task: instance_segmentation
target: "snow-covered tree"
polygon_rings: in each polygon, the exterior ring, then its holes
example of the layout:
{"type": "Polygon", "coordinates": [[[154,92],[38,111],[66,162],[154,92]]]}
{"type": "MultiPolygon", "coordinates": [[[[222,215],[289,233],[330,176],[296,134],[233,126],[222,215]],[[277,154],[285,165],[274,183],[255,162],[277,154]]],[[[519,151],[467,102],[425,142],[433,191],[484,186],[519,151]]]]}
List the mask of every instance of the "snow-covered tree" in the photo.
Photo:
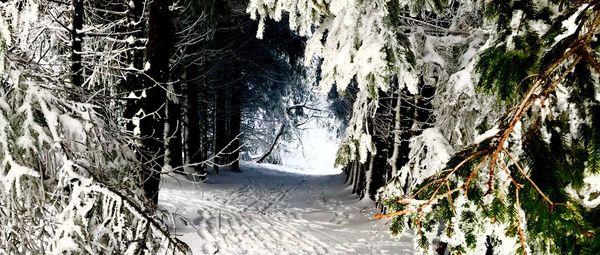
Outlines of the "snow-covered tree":
{"type": "MultiPolygon", "coordinates": [[[[346,141],[340,149],[339,163],[370,163],[369,157],[390,149],[376,146],[372,116],[377,116],[383,94],[391,89],[398,100],[393,116],[397,119],[410,118],[409,126],[398,125],[393,132],[409,135],[393,136],[392,159],[402,152],[406,157],[380,196],[385,201],[386,213],[378,217],[392,217],[392,231],[397,233],[407,226],[414,230],[417,251],[434,252],[442,242],[453,253],[482,253],[490,249],[495,253],[591,253],[598,249],[597,191],[589,186],[597,177],[597,147],[598,61],[599,6],[596,1],[388,1],[272,1],[252,0],[247,11],[261,21],[268,17],[279,21],[287,12],[291,28],[309,37],[305,57],[310,63],[316,57],[322,61],[322,86],[326,90],[334,84],[342,92],[354,83],[358,89],[346,141]],[[426,85],[436,89],[427,108],[413,103],[422,93],[426,85]],[[404,106],[429,113],[430,119],[426,121],[404,111],[404,106]]],[[[355,178],[368,180],[374,168],[370,166],[368,171],[356,172],[355,178]]],[[[265,23],[261,22],[258,29],[260,37],[265,23]]]]}
{"type": "Polygon", "coordinates": [[[594,253],[598,248],[598,239],[595,235],[599,225],[595,217],[598,209],[589,194],[596,192],[586,186],[598,174],[595,129],[597,97],[597,46],[594,42],[598,35],[598,6],[587,1],[552,3],[541,1],[493,1],[484,8],[490,24],[482,26],[490,33],[486,44],[478,50],[476,55],[466,52],[468,64],[449,78],[446,90],[459,88],[467,93],[464,101],[449,113],[443,108],[456,101],[446,97],[438,107],[436,118],[438,128],[455,127],[444,132],[445,140],[433,135],[421,137],[434,143],[423,147],[431,158],[419,167],[417,162],[395,183],[391,184],[386,195],[391,212],[384,216],[402,216],[394,219],[393,231],[400,231],[407,219],[416,232],[419,246],[433,251],[432,241],[439,234],[450,250],[455,253],[483,252],[487,249],[500,254],[535,254],[594,253]],[[408,176],[418,176],[408,193],[394,192],[394,188],[403,187],[408,176]],[[481,115],[474,118],[467,112],[474,110],[481,115]],[[504,116],[496,113],[503,108],[508,109],[504,116]],[[497,100],[491,101],[485,95],[493,95],[497,100]],[[473,133],[474,127],[481,129],[473,133]]]}
{"type": "Polygon", "coordinates": [[[107,116],[114,116],[105,98],[87,88],[73,86],[69,58],[63,57],[72,54],[67,43],[70,39],[62,22],[68,6],[64,3],[32,0],[17,0],[0,3],[0,22],[2,26],[0,36],[0,168],[0,220],[4,223],[0,227],[0,254],[80,254],[84,253],[119,254],[189,254],[187,246],[174,238],[164,229],[163,225],[149,214],[140,184],[140,164],[130,146],[133,138],[123,133],[117,120],[107,116]]]}
{"type": "MultiPolygon", "coordinates": [[[[336,90],[351,97],[353,105],[344,143],[341,147],[337,162],[342,166],[356,160],[359,166],[357,171],[347,171],[349,175],[357,175],[350,180],[356,185],[355,192],[365,195],[365,187],[378,187],[370,185],[372,179],[364,177],[370,170],[370,160],[376,157],[382,159],[383,154],[377,155],[377,139],[373,139],[374,129],[369,117],[377,112],[380,94],[403,89],[417,94],[417,78],[414,72],[414,57],[409,48],[409,39],[399,30],[393,28],[398,25],[394,15],[387,15],[399,7],[398,3],[386,1],[335,1],[331,2],[311,1],[250,1],[247,10],[253,18],[259,19],[258,36],[262,35],[264,28],[264,21],[268,16],[280,21],[286,13],[291,28],[308,37],[304,60],[307,66],[318,65],[320,70],[320,85],[323,92],[328,93],[334,85],[336,90]]],[[[375,192],[369,192],[372,198],[375,192]]]]}

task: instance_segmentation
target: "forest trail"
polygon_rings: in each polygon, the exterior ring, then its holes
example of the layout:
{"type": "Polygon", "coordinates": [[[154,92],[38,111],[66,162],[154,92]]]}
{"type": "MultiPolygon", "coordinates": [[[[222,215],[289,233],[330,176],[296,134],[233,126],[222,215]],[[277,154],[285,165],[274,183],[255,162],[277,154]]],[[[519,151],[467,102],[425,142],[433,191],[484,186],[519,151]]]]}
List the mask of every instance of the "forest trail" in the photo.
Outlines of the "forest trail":
{"type": "Polygon", "coordinates": [[[412,243],[409,238],[403,236],[401,240],[392,239],[387,231],[386,222],[371,219],[375,212],[373,202],[369,201],[359,201],[344,183],[343,175],[308,175],[289,172],[289,169],[268,165],[242,164],[242,173],[233,173],[225,170],[219,175],[210,175],[208,181],[199,185],[191,183],[183,178],[166,177],[163,182],[159,198],[159,205],[170,212],[168,222],[169,230],[190,246],[195,254],[365,254],[412,254],[412,243]]]}

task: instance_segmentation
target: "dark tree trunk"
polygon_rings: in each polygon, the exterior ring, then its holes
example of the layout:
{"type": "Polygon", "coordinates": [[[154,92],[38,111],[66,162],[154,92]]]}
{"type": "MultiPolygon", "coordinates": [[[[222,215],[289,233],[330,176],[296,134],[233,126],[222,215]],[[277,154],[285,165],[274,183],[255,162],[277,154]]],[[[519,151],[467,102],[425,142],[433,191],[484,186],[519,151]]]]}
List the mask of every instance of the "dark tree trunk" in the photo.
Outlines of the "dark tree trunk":
{"type": "Polygon", "coordinates": [[[144,157],[144,168],[142,172],[143,184],[146,197],[156,204],[158,201],[158,196],[160,180],[160,175],[164,162],[164,116],[166,100],[166,93],[163,88],[168,80],[169,76],[169,63],[172,31],[171,22],[171,14],[169,9],[170,1],[166,0],[159,1],[151,1],[149,5],[148,38],[146,49],[146,57],[151,67],[147,70],[148,79],[145,79],[146,97],[142,99],[142,108],[146,116],[140,120],[140,131],[142,138],[142,153],[144,157]]]}
{"type": "Polygon", "coordinates": [[[82,41],[83,39],[80,32],[81,32],[83,25],[83,14],[84,16],[83,0],[72,0],[72,6],[73,10],[72,17],[71,42],[71,80],[73,85],[80,88],[83,84],[83,70],[81,53],[82,51],[82,41]]]}
{"type": "MultiPolygon", "coordinates": [[[[143,32],[143,22],[137,22],[142,18],[143,0],[134,0],[132,5],[127,5],[127,25],[126,32],[133,32],[132,35],[134,39],[132,44],[128,45],[129,47],[125,55],[126,64],[133,66],[137,70],[143,69],[144,51],[140,49],[144,46],[140,38],[144,37],[143,32]]],[[[138,91],[143,88],[142,80],[138,71],[127,71],[125,77],[124,86],[122,89],[126,94],[133,93],[138,97],[141,96],[141,91],[138,91]]],[[[131,120],[141,108],[139,100],[135,99],[128,99],[126,102],[125,109],[123,115],[124,119],[131,120]]],[[[133,133],[135,126],[133,122],[129,121],[126,125],[126,129],[133,133]]]]}
{"type": "MultiPolygon", "coordinates": [[[[371,199],[375,201],[378,189],[382,187],[387,183],[389,174],[391,176],[392,168],[388,162],[388,157],[393,153],[394,147],[394,132],[395,128],[394,121],[395,117],[394,104],[396,100],[392,97],[387,97],[380,99],[376,117],[379,121],[373,121],[373,126],[371,129],[374,133],[372,140],[378,152],[372,156],[372,172],[369,189],[366,191],[371,199]]],[[[381,95],[386,92],[380,91],[381,95]]]]}
{"type": "Polygon", "coordinates": [[[361,169],[359,172],[357,184],[357,190],[356,194],[362,199],[364,197],[365,191],[365,186],[366,174],[369,169],[370,159],[370,157],[369,157],[366,162],[366,163],[362,165],[361,169]]]}
{"type": "Polygon", "coordinates": [[[357,161],[356,161],[354,170],[353,172],[352,183],[351,183],[353,188],[352,191],[353,194],[356,194],[358,191],[358,185],[357,183],[359,178],[362,165],[357,161]]]}
{"type": "Polygon", "coordinates": [[[217,88],[215,91],[215,98],[214,121],[213,139],[214,147],[213,153],[214,159],[214,169],[215,173],[219,173],[219,164],[224,164],[225,162],[223,159],[224,155],[222,153],[226,145],[227,133],[227,120],[226,97],[226,93],[225,88],[217,88]]]}
{"type": "Polygon", "coordinates": [[[357,194],[362,197],[361,192],[362,194],[362,186],[361,188],[364,178],[364,174],[366,170],[366,164],[362,164],[359,162],[357,162],[358,166],[357,167],[357,171],[355,172],[355,176],[353,186],[353,193],[356,194],[357,194]]]}
{"type": "MultiPolygon", "coordinates": [[[[205,79],[202,79],[202,82],[198,84],[198,96],[196,99],[195,103],[197,103],[198,109],[196,117],[199,118],[199,122],[198,126],[199,136],[198,145],[199,143],[198,152],[195,156],[194,162],[201,162],[207,160],[209,154],[211,144],[209,140],[209,118],[210,120],[209,111],[209,101],[210,95],[208,92],[208,87],[205,79]]],[[[207,173],[207,166],[208,165],[204,164],[198,167],[201,167],[197,170],[202,173],[207,173]]],[[[205,68],[205,65],[202,66],[205,68]]]]}
{"type": "Polygon", "coordinates": [[[240,171],[239,162],[240,141],[241,109],[240,105],[241,89],[241,82],[237,81],[239,82],[235,82],[231,90],[229,129],[228,129],[231,142],[230,152],[229,156],[229,160],[231,163],[231,170],[238,172],[240,171]]]}
{"type": "Polygon", "coordinates": [[[393,138],[393,142],[391,148],[391,156],[388,160],[390,167],[389,171],[386,174],[386,182],[392,179],[397,173],[399,168],[401,167],[400,162],[401,147],[402,141],[401,123],[402,119],[401,109],[402,105],[402,94],[398,86],[398,81],[394,78],[394,84],[396,89],[396,93],[394,93],[396,96],[395,102],[393,104],[393,123],[394,125],[392,130],[393,138]]]}
{"type": "Polygon", "coordinates": [[[266,158],[270,155],[276,146],[280,137],[284,134],[285,130],[285,124],[282,124],[278,132],[272,142],[270,147],[269,148],[256,162],[259,163],[263,163],[266,158]]]}
{"type": "MultiPolygon", "coordinates": [[[[187,97],[186,102],[186,121],[186,135],[185,139],[187,148],[186,155],[189,164],[198,164],[204,160],[204,149],[202,145],[204,141],[201,133],[206,122],[200,120],[201,111],[202,112],[206,111],[206,108],[199,108],[199,101],[204,100],[203,95],[205,95],[204,90],[202,86],[202,82],[196,82],[192,83],[187,83],[186,90],[183,94],[187,97]]],[[[197,75],[196,66],[191,66],[187,68],[185,76],[186,80],[195,80],[197,75]]],[[[206,172],[206,169],[204,165],[194,165],[195,172],[202,174],[206,172]]]]}
{"type": "Polygon", "coordinates": [[[383,152],[379,152],[372,157],[373,163],[372,161],[373,166],[371,170],[372,172],[369,190],[367,190],[369,197],[373,200],[375,200],[378,189],[384,186],[385,184],[386,173],[389,168],[387,166],[387,158],[383,152]]]}
{"type": "MultiPolygon", "coordinates": [[[[172,168],[179,168],[183,165],[182,150],[182,139],[181,108],[180,99],[176,102],[169,100],[168,103],[168,116],[167,116],[169,123],[169,128],[166,139],[168,139],[169,157],[169,162],[172,168]]],[[[179,83],[174,84],[174,90],[176,95],[180,95],[181,91],[179,83]]]]}
{"type": "Polygon", "coordinates": [[[356,173],[358,170],[358,166],[357,161],[353,161],[351,164],[350,174],[349,178],[349,184],[353,184],[355,181],[356,177],[356,173]]]}
{"type": "Polygon", "coordinates": [[[347,165],[343,167],[343,171],[345,176],[345,182],[347,185],[350,181],[350,178],[352,166],[352,164],[348,165],[347,165]]]}

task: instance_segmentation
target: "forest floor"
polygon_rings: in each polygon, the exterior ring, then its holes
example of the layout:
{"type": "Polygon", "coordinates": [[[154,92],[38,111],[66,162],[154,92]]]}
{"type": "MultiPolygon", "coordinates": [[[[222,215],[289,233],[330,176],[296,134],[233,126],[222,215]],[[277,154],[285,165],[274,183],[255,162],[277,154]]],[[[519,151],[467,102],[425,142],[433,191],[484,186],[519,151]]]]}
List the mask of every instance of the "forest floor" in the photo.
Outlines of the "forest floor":
{"type": "Polygon", "coordinates": [[[242,174],[223,170],[220,175],[211,174],[206,183],[196,184],[188,181],[183,177],[168,177],[164,178],[159,198],[159,205],[170,212],[169,222],[169,230],[190,246],[195,254],[357,254],[412,254],[412,243],[408,237],[392,238],[387,230],[386,221],[373,220],[373,216],[376,212],[372,201],[358,199],[344,182],[344,175],[311,175],[289,172],[294,170],[270,165],[242,164],[242,174]]]}

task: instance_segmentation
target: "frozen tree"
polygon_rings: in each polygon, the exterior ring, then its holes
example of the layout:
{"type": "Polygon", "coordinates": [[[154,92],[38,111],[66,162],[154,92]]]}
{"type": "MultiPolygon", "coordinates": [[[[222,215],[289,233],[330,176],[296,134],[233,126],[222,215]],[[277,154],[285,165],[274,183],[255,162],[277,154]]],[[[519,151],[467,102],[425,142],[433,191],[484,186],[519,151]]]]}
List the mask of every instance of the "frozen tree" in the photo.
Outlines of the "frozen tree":
{"type": "MultiPolygon", "coordinates": [[[[380,1],[337,1],[331,2],[297,1],[250,1],[247,11],[255,18],[259,20],[258,36],[261,37],[264,29],[265,19],[270,17],[278,21],[287,13],[290,27],[308,38],[305,54],[305,63],[310,66],[319,61],[321,79],[319,83],[324,92],[328,92],[334,84],[337,90],[345,94],[349,85],[353,84],[357,89],[352,92],[353,105],[346,138],[338,157],[338,163],[344,165],[356,159],[360,165],[366,165],[368,158],[376,156],[376,147],[372,139],[372,131],[369,127],[368,117],[377,111],[379,93],[389,91],[392,80],[397,80],[397,89],[405,88],[412,93],[417,93],[417,79],[413,72],[414,57],[410,51],[408,37],[393,28],[396,24],[389,13],[398,7],[396,2],[380,1]]],[[[356,173],[364,174],[364,169],[356,173]]]]}
{"type": "MultiPolygon", "coordinates": [[[[441,239],[453,253],[481,253],[487,250],[500,254],[578,253],[593,254],[599,242],[594,233],[598,230],[597,207],[592,206],[594,198],[582,195],[596,192],[585,185],[598,174],[595,129],[597,97],[597,43],[599,14],[597,4],[585,1],[552,3],[541,1],[492,1],[486,6],[484,12],[490,23],[480,26],[488,35],[485,45],[481,39],[472,40],[467,51],[461,57],[461,69],[450,76],[447,87],[439,91],[445,94],[463,92],[463,97],[438,95],[442,102],[436,111],[437,127],[452,127],[436,135],[421,136],[423,141],[430,140],[432,144],[426,146],[423,156],[413,158],[415,162],[404,166],[399,179],[388,187],[384,196],[389,198],[387,203],[390,213],[380,216],[401,216],[393,219],[392,231],[401,231],[407,219],[417,234],[417,246],[432,252],[435,248],[434,241],[440,233],[441,239]],[[499,114],[503,108],[508,109],[505,114],[499,114]],[[404,191],[397,189],[413,185],[404,191]],[[470,115],[474,110],[479,116],[470,115]]],[[[422,144],[412,142],[411,153],[422,144]]]]}
{"type": "MultiPolygon", "coordinates": [[[[358,190],[369,190],[377,170],[376,154],[387,153],[393,174],[379,196],[384,202],[386,213],[377,217],[392,217],[391,230],[396,234],[407,226],[414,230],[417,251],[432,253],[445,246],[453,253],[553,253],[593,253],[597,248],[597,193],[590,185],[597,173],[596,127],[598,96],[598,4],[594,1],[256,1],[250,1],[248,12],[261,21],[268,17],[279,21],[287,12],[291,28],[309,37],[306,55],[308,62],[314,56],[322,60],[322,86],[327,89],[334,84],[342,92],[355,86],[352,117],[345,142],[340,149],[338,163],[351,165],[350,179],[358,180],[358,190]],[[382,129],[378,118],[400,120],[400,124],[382,128],[392,130],[393,138],[377,135],[375,130],[382,129]],[[383,96],[386,92],[397,100],[390,102],[383,96]]],[[[258,29],[260,37],[265,25],[261,22],[258,29]]]]}
{"type": "Polygon", "coordinates": [[[60,95],[68,96],[69,92],[50,78],[48,71],[30,64],[24,67],[15,56],[8,55],[11,68],[3,73],[1,94],[2,114],[0,118],[0,144],[3,149],[1,183],[2,191],[0,213],[3,223],[2,230],[3,236],[0,251],[10,254],[39,253],[127,253],[134,254],[149,252],[160,254],[187,253],[187,247],[169,235],[159,222],[146,215],[143,200],[138,200],[140,190],[134,188],[137,184],[136,163],[134,154],[127,146],[126,138],[115,136],[108,123],[102,122],[94,105],[64,100],[60,95]],[[131,196],[131,192],[139,193],[131,196]]]}
{"type": "MultiPolygon", "coordinates": [[[[5,223],[1,227],[0,254],[24,254],[63,253],[72,254],[91,253],[114,254],[189,254],[187,246],[171,236],[159,221],[150,216],[140,184],[140,164],[130,146],[133,138],[123,133],[115,118],[107,118],[116,115],[110,109],[107,99],[100,92],[91,93],[88,88],[74,86],[73,75],[81,75],[82,81],[90,79],[85,70],[86,53],[71,47],[68,27],[62,24],[69,3],[28,0],[5,1],[0,4],[2,31],[0,35],[0,135],[0,166],[0,219],[5,223]],[[82,65],[72,73],[70,58],[65,54],[81,56],[82,65]]],[[[80,38],[84,31],[75,30],[76,37],[80,38]]]]}

